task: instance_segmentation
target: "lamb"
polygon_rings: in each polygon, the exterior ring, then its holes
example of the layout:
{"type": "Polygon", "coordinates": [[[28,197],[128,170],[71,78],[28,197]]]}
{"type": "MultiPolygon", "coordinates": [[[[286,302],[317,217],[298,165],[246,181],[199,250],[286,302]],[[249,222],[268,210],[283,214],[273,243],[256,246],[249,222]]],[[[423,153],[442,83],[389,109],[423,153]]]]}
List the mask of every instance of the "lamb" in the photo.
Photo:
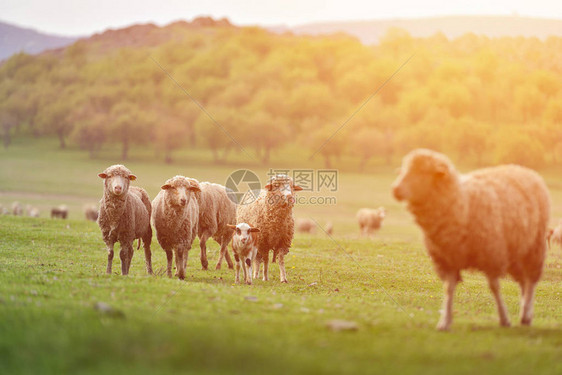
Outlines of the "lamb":
{"type": "Polygon", "coordinates": [[[180,280],[185,279],[188,253],[198,232],[199,206],[198,202],[201,189],[197,180],[187,178],[183,176],[176,176],[167,180],[153,201],[153,223],[156,230],[157,238],[167,257],[167,276],[172,278],[172,264],[174,251],[176,261],[177,275],[180,280]]]}
{"type": "Polygon", "coordinates": [[[425,244],[439,276],[444,282],[445,296],[442,315],[437,326],[438,330],[448,330],[452,322],[452,304],[455,287],[461,280],[460,270],[473,269],[482,271],[486,276],[497,305],[500,325],[509,327],[510,323],[499,289],[499,278],[507,274],[511,275],[520,285],[522,295],[520,317],[522,325],[530,325],[532,320],[532,309],[535,287],[541,276],[546,250],[546,238],[550,207],[550,197],[543,179],[534,171],[515,165],[508,165],[478,170],[466,175],[460,175],[445,155],[425,149],[417,149],[405,156],[400,174],[392,186],[394,197],[399,201],[406,201],[409,210],[424,233],[425,244]]]}
{"type": "MultiPolygon", "coordinates": [[[[208,264],[206,249],[206,242],[211,237],[221,246],[219,259],[216,265],[217,270],[221,268],[221,263],[225,257],[229,268],[233,269],[233,263],[228,252],[228,244],[232,237],[232,230],[227,224],[235,222],[236,214],[236,205],[229,197],[225,187],[219,184],[204,182],[199,184],[201,192],[196,197],[199,205],[198,236],[200,240],[200,247],[201,253],[200,257],[203,270],[207,270],[208,264]]],[[[193,182],[198,180],[191,179],[193,182]]]]}
{"type": "Polygon", "coordinates": [[[134,253],[133,245],[134,239],[139,239],[139,246],[142,239],[145,256],[145,263],[148,274],[152,274],[151,252],[150,247],[152,239],[152,229],[150,225],[151,205],[149,197],[146,191],[140,187],[130,186],[130,182],[137,178],[129,169],[122,165],[113,165],[97,175],[104,180],[104,187],[103,196],[100,203],[98,222],[108,253],[107,274],[111,274],[114,254],[114,243],[120,242],[120,254],[122,275],[128,275],[132,258],[134,253]]]}
{"type": "Polygon", "coordinates": [[[93,204],[85,204],[83,208],[84,213],[86,220],[95,221],[93,222],[97,221],[99,214],[98,210],[97,205],[93,204]]]}
{"type": "Polygon", "coordinates": [[[34,207],[30,207],[30,209],[28,211],[28,216],[31,217],[38,218],[40,216],[40,212],[38,208],[34,207]]]}
{"type": "Polygon", "coordinates": [[[68,216],[68,207],[65,205],[60,205],[60,206],[52,208],[51,211],[51,218],[57,218],[66,219],[68,216]]]}
{"type": "Polygon", "coordinates": [[[294,192],[302,190],[300,186],[294,184],[293,180],[286,175],[276,175],[265,185],[265,189],[261,191],[257,199],[248,204],[238,206],[237,213],[237,223],[243,222],[260,229],[260,234],[257,244],[258,251],[254,267],[254,278],[258,277],[261,262],[264,262],[263,280],[268,281],[268,273],[269,251],[274,250],[273,259],[278,258],[280,273],[280,279],[281,283],[287,283],[284,258],[287,254],[292,243],[294,232],[294,222],[292,211],[295,201],[294,192]]]}
{"type": "Polygon", "coordinates": [[[17,201],[16,201],[14,202],[13,202],[11,207],[12,209],[12,214],[15,216],[22,216],[23,214],[23,208],[21,203],[17,201]]]}
{"type": "Polygon", "coordinates": [[[313,220],[306,218],[300,218],[296,220],[296,224],[297,230],[298,232],[305,233],[314,234],[316,231],[316,224],[313,220]]]}
{"type": "Polygon", "coordinates": [[[255,261],[255,258],[258,250],[257,245],[259,228],[252,227],[246,223],[240,223],[236,225],[228,225],[228,227],[235,230],[232,236],[232,249],[236,262],[236,271],[235,282],[240,283],[240,274],[241,262],[243,268],[245,283],[251,286],[252,282],[252,265],[255,261]]]}

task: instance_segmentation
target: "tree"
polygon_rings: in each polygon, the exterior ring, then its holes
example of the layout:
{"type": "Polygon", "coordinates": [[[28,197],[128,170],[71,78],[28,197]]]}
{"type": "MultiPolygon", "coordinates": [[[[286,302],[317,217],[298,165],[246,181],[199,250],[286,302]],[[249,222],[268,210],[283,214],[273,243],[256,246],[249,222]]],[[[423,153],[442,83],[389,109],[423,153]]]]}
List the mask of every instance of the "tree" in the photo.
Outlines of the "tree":
{"type": "Polygon", "coordinates": [[[112,121],[108,113],[98,110],[90,104],[79,106],[71,116],[71,121],[75,122],[75,126],[72,135],[72,139],[77,143],[80,148],[89,152],[90,158],[95,158],[107,139],[107,132],[108,124],[112,121]]]}
{"type": "Polygon", "coordinates": [[[41,101],[40,108],[37,114],[36,121],[41,130],[45,134],[52,134],[57,136],[59,140],[59,145],[61,149],[66,149],[66,139],[72,131],[74,125],[70,117],[73,106],[70,98],[62,96],[51,102],[47,101],[41,101]]]}
{"type": "Polygon", "coordinates": [[[247,117],[248,126],[245,139],[251,142],[254,146],[258,155],[261,159],[262,164],[268,163],[270,159],[272,151],[280,147],[286,143],[289,137],[290,131],[287,121],[280,117],[272,115],[265,111],[261,111],[247,117]]]}
{"type": "Polygon", "coordinates": [[[137,107],[129,102],[122,102],[117,104],[112,108],[111,115],[112,120],[111,133],[122,145],[122,151],[121,156],[122,160],[127,160],[131,144],[141,143],[147,140],[150,134],[150,128],[154,125],[155,120],[150,113],[137,107]]]}

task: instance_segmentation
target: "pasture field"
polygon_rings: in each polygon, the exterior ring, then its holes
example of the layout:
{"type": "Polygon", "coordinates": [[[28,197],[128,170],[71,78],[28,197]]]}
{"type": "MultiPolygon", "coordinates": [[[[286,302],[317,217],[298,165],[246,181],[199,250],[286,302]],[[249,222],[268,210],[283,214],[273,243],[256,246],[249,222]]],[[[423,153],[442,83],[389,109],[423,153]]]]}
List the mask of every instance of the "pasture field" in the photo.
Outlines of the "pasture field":
{"type": "MultiPolygon", "coordinates": [[[[99,200],[103,188],[97,174],[114,161],[109,153],[94,161],[76,150],[58,151],[46,140],[16,141],[14,147],[0,152],[0,203],[6,206],[15,200],[41,208],[41,219],[0,215],[0,374],[52,373],[223,374],[562,374],[562,251],[554,248],[549,252],[542,281],[538,284],[533,327],[520,327],[517,320],[519,293],[517,285],[509,279],[502,280],[502,291],[514,327],[499,328],[495,304],[482,274],[465,272],[456,293],[453,331],[444,334],[435,330],[442,299],[442,287],[423,248],[420,233],[403,207],[392,199],[388,189],[395,175],[391,167],[368,166],[365,174],[340,171],[336,205],[304,205],[295,207],[295,217],[312,217],[322,226],[329,220],[334,223],[335,237],[330,239],[319,230],[315,235],[296,234],[287,262],[288,284],[279,284],[277,265],[272,265],[270,282],[256,280],[252,286],[233,284],[235,274],[224,265],[222,270],[200,271],[197,241],[190,255],[186,282],[164,277],[165,255],[154,238],[153,263],[157,276],[146,276],[142,251],[135,253],[130,276],[105,275],[106,254],[97,224],[83,220],[82,204],[99,200]],[[354,215],[359,207],[386,206],[387,220],[375,239],[358,238],[354,215]],[[64,203],[70,207],[70,221],[47,219],[49,207],[64,203]],[[326,323],[338,319],[356,323],[356,331],[333,331],[326,323]],[[101,302],[110,309],[94,308],[101,302]]],[[[164,180],[178,173],[223,184],[230,172],[246,167],[242,155],[235,155],[231,165],[213,166],[197,149],[178,154],[178,164],[167,166],[153,160],[150,152],[141,152],[126,164],[139,178],[137,182],[154,197],[164,180]]],[[[562,216],[562,179],[557,170],[543,171],[553,197],[553,224],[562,216]]],[[[209,265],[218,259],[218,245],[209,240],[209,265]]],[[[266,176],[266,168],[250,165],[259,176],[266,176]]],[[[287,168],[297,168],[298,157],[286,162],[287,168]]],[[[120,270],[118,256],[114,259],[114,271],[120,270]]],[[[319,167],[310,162],[306,168],[319,167]]]]}

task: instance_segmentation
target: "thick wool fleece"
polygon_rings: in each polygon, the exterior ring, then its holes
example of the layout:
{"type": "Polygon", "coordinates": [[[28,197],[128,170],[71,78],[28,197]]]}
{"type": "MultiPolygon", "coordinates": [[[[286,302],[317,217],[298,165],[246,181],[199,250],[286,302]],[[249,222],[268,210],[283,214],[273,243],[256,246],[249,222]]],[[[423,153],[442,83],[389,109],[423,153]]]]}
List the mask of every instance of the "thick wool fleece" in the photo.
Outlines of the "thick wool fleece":
{"type": "MultiPolygon", "coordinates": [[[[257,199],[251,203],[246,205],[239,205],[237,211],[237,223],[245,222],[251,226],[261,229],[257,244],[258,252],[256,259],[257,263],[254,269],[254,278],[259,271],[259,264],[264,261],[264,280],[268,279],[267,269],[269,260],[269,251],[274,250],[274,262],[277,255],[279,256],[280,278],[282,282],[287,282],[284,266],[284,256],[288,253],[291,246],[294,234],[294,219],[292,213],[294,202],[293,200],[286,201],[278,189],[266,190],[261,191],[257,199]]],[[[287,180],[292,187],[293,185],[292,179],[286,177],[278,180],[283,181],[287,180]]],[[[274,177],[271,181],[275,181],[274,177]]]]}
{"type": "Polygon", "coordinates": [[[228,252],[228,244],[232,237],[232,229],[227,226],[236,223],[236,204],[230,199],[224,186],[218,184],[206,182],[199,183],[202,192],[198,195],[199,211],[199,223],[198,236],[200,240],[201,258],[202,269],[207,269],[208,263],[206,252],[206,241],[211,237],[221,246],[220,255],[215,269],[220,269],[223,258],[226,258],[229,268],[233,268],[233,263],[228,252]]]}
{"type": "MultiPolygon", "coordinates": [[[[404,158],[401,174],[394,185],[394,194],[397,199],[407,201],[409,210],[424,232],[425,244],[439,275],[449,286],[448,294],[452,297],[455,284],[461,280],[460,271],[464,269],[476,269],[485,273],[499,305],[501,325],[509,325],[496,279],[508,273],[521,285],[523,292],[522,324],[530,324],[532,300],[535,285],[541,276],[545,256],[547,228],[550,210],[550,197],[543,179],[534,171],[515,165],[508,165],[478,170],[466,175],[460,175],[449,160],[442,154],[423,149],[413,151],[404,158]]],[[[447,316],[439,328],[447,329],[451,318],[447,316]]]]}
{"type": "Polygon", "coordinates": [[[113,257],[113,247],[116,242],[120,242],[121,248],[122,274],[128,274],[130,264],[133,254],[133,240],[142,239],[145,252],[145,260],[147,272],[152,275],[151,256],[150,248],[152,237],[152,229],[150,225],[151,205],[147,192],[142,188],[128,185],[129,177],[132,172],[122,165],[115,165],[108,168],[103,172],[109,177],[104,180],[104,194],[100,202],[98,224],[101,230],[103,239],[108,248],[108,262],[107,273],[111,273],[111,264],[113,257]],[[108,181],[111,176],[122,176],[128,182],[120,196],[113,195],[108,187],[108,181]]]}
{"type": "Polygon", "coordinates": [[[168,262],[167,271],[168,276],[171,277],[173,250],[176,254],[176,266],[178,270],[178,278],[185,279],[186,265],[188,253],[197,234],[198,226],[199,208],[196,195],[198,195],[200,190],[198,182],[182,176],[176,176],[166,181],[165,185],[169,185],[171,188],[165,190],[161,190],[152,202],[153,210],[152,214],[158,242],[166,253],[168,262]],[[187,200],[185,205],[179,204],[177,200],[177,189],[185,188],[187,200]]]}

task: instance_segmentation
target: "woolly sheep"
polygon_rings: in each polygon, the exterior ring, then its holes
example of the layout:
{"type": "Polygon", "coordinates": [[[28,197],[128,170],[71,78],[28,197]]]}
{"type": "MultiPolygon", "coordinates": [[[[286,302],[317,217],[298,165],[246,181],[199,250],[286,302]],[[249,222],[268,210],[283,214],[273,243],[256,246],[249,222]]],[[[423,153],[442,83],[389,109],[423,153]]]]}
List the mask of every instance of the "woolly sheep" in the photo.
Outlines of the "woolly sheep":
{"type": "Polygon", "coordinates": [[[40,216],[40,210],[35,207],[31,207],[28,212],[28,216],[32,217],[37,218],[40,216]]]}
{"type": "Polygon", "coordinates": [[[257,245],[258,251],[253,272],[254,278],[258,278],[260,262],[264,262],[263,280],[268,281],[268,273],[269,251],[274,250],[273,259],[279,257],[278,261],[280,272],[280,280],[283,284],[287,282],[284,259],[292,243],[294,232],[294,222],[292,211],[295,201],[294,192],[302,189],[289,177],[285,175],[276,175],[265,185],[265,189],[261,191],[257,199],[248,204],[238,206],[237,213],[237,222],[243,222],[260,229],[260,234],[257,245]]]}
{"type": "Polygon", "coordinates": [[[548,230],[547,239],[549,247],[551,246],[551,243],[559,245],[562,249],[562,219],[555,228],[548,230]]]}
{"type": "MultiPolygon", "coordinates": [[[[227,225],[236,221],[236,205],[228,196],[227,188],[218,184],[206,182],[201,182],[199,186],[201,190],[200,194],[196,194],[197,200],[199,205],[198,236],[200,240],[201,260],[202,269],[207,270],[208,264],[206,249],[206,242],[211,237],[221,246],[219,259],[216,265],[216,269],[220,269],[223,260],[225,257],[229,268],[233,269],[233,263],[228,252],[228,244],[232,237],[232,229],[227,225]]],[[[191,179],[193,182],[198,180],[191,179]]]]}
{"type": "Polygon", "coordinates": [[[376,209],[364,208],[359,209],[356,216],[358,221],[359,226],[361,235],[368,236],[374,234],[382,226],[382,222],[386,215],[386,211],[382,206],[376,209]]]}
{"type": "Polygon", "coordinates": [[[60,205],[60,206],[52,208],[51,211],[51,218],[57,218],[66,219],[68,216],[68,207],[65,205],[60,205]]]}
{"type": "Polygon", "coordinates": [[[297,218],[295,224],[298,232],[305,233],[314,234],[316,231],[316,224],[313,220],[306,218],[297,218]]]}
{"type": "Polygon", "coordinates": [[[536,172],[520,166],[510,165],[478,170],[466,175],[460,175],[446,156],[430,150],[418,149],[405,156],[400,174],[393,185],[393,195],[399,201],[406,201],[408,208],[423,231],[427,250],[433,261],[438,274],[444,282],[445,296],[441,318],[437,327],[440,331],[449,329],[452,322],[452,304],[455,287],[461,280],[460,271],[466,269],[476,269],[484,272],[498,307],[500,326],[510,326],[506,308],[500,294],[499,277],[509,274],[520,284],[522,293],[520,318],[523,325],[531,325],[533,297],[536,285],[541,276],[545,254],[547,225],[549,221],[550,201],[548,190],[543,180],[536,172]]]}
{"type": "Polygon", "coordinates": [[[21,203],[17,201],[16,201],[14,202],[13,202],[11,207],[12,209],[12,214],[15,216],[22,216],[23,214],[23,208],[21,203]]]}
{"type": "Polygon", "coordinates": [[[151,205],[149,197],[146,191],[140,187],[130,186],[130,181],[136,180],[136,176],[132,174],[130,170],[122,165],[113,165],[97,175],[104,180],[104,190],[100,204],[98,222],[108,253],[107,274],[111,274],[114,254],[114,243],[120,242],[120,254],[122,275],[128,275],[132,258],[134,253],[133,245],[134,239],[139,239],[139,248],[142,239],[144,249],[146,270],[152,275],[151,252],[150,248],[152,237],[152,229],[150,225],[151,205]]]}
{"type": "Polygon", "coordinates": [[[242,262],[245,284],[252,285],[252,264],[254,263],[257,252],[257,245],[259,228],[252,227],[246,223],[240,223],[236,225],[228,225],[229,228],[234,229],[234,232],[232,236],[232,248],[236,263],[236,269],[235,282],[240,283],[240,270],[242,262]]]}
{"type": "Polygon", "coordinates": [[[196,180],[187,178],[183,176],[176,176],[167,180],[153,201],[153,222],[156,232],[158,241],[165,252],[167,257],[167,273],[168,277],[172,277],[172,264],[174,251],[176,262],[177,274],[180,280],[185,279],[188,253],[192,246],[193,241],[197,235],[199,213],[198,196],[201,191],[199,184],[196,180]]]}
{"type": "Polygon", "coordinates": [[[332,235],[333,233],[333,226],[332,222],[327,222],[325,226],[325,231],[327,235],[332,235]]]}
{"type": "Polygon", "coordinates": [[[95,221],[97,221],[99,213],[97,206],[98,205],[92,204],[85,204],[83,208],[84,213],[86,220],[95,221]]]}

